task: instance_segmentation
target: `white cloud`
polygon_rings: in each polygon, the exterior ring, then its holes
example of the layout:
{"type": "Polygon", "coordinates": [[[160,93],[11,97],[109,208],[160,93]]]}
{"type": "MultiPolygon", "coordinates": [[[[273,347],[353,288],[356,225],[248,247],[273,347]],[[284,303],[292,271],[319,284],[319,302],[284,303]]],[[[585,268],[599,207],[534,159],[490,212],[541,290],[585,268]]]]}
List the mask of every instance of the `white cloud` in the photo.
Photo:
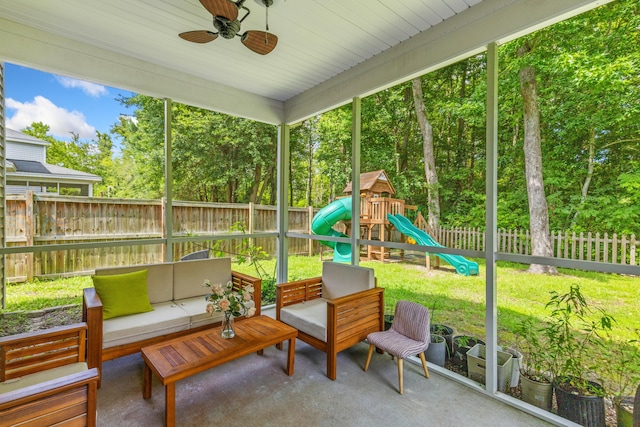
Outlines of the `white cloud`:
{"type": "Polygon", "coordinates": [[[50,133],[58,138],[67,140],[72,137],[71,133],[76,133],[81,138],[90,139],[96,137],[96,129],[87,123],[83,114],[77,111],[69,111],[63,108],[57,106],[48,99],[42,96],[36,96],[32,102],[26,102],[22,103],[9,98],[6,101],[6,106],[8,110],[16,110],[13,116],[7,118],[6,123],[7,128],[19,131],[29,126],[34,122],[42,122],[50,127],[50,133]]]}
{"type": "Polygon", "coordinates": [[[56,75],[55,78],[63,87],[68,88],[79,88],[86,94],[93,97],[99,97],[108,94],[108,90],[104,86],[89,82],[67,77],[60,76],[56,75]]]}

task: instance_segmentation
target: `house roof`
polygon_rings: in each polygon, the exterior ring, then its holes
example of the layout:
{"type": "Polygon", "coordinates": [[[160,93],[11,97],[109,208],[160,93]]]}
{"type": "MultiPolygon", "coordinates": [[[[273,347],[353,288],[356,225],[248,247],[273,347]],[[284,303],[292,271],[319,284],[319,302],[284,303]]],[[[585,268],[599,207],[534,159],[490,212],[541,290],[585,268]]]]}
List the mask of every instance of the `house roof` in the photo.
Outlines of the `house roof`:
{"type": "MultiPolygon", "coordinates": [[[[263,57],[245,48],[238,39],[228,40],[221,38],[206,44],[190,43],[178,37],[179,33],[191,30],[212,30],[212,17],[197,0],[165,0],[143,1],[115,0],[69,0],[63,1],[21,0],[0,0],[0,60],[99,83],[273,124],[291,124],[402,82],[483,51],[491,42],[502,43],[601,4],[599,0],[558,0],[543,2],[524,0],[278,0],[268,13],[270,31],[279,37],[278,45],[272,53],[263,57]]],[[[252,12],[242,23],[242,29],[264,29],[266,14],[260,0],[249,0],[245,4],[252,12]]]]}
{"type": "Polygon", "coordinates": [[[5,134],[6,140],[13,141],[22,143],[26,143],[34,145],[40,145],[47,146],[51,144],[49,142],[32,136],[12,129],[7,128],[5,134]]]}
{"type": "MultiPolygon", "coordinates": [[[[384,170],[378,170],[369,172],[361,173],[360,178],[360,190],[370,190],[379,181],[385,181],[388,185],[390,194],[396,194],[396,191],[384,170]]],[[[352,193],[352,182],[349,182],[343,191],[345,193],[352,193]]]]}
{"type": "MultiPolygon", "coordinates": [[[[100,176],[56,165],[49,164],[32,160],[6,158],[7,179],[14,181],[18,180],[33,181],[57,182],[64,183],[83,183],[90,184],[103,181],[100,176]]],[[[9,143],[14,142],[24,143],[34,145],[49,145],[49,142],[40,139],[8,128],[6,130],[6,139],[9,143]]]]}
{"type": "Polygon", "coordinates": [[[14,172],[8,174],[8,176],[14,177],[19,175],[24,176],[29,176],[35,178],[41,178],[46,176],[51,178],[56,177],[60,180],[66,178],[76,180],[80,180],[95,183],[99,182],[103,179],[97,175],[71,169],[55,165],[34,161],[10,159],[6,159],[16,168],[14,172]]]}

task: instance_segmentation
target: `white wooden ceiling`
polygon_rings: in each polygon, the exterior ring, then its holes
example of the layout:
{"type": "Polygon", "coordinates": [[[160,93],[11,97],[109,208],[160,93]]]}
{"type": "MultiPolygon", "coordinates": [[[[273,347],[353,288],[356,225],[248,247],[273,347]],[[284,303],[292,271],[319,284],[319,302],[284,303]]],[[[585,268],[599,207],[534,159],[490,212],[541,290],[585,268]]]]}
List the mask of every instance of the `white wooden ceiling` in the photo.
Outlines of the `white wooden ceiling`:
{"type": "MultiPolygon", "coordinates": [[[[526,0],[287,0],[269,9],[269,28],[280,40],[272,54],[264,56],[254,53],[241,44],[239,37],[229,40],[221,38],[203,45],[183,41],[177,34],[191,30],[213,30],[211,14],[197,0],[0,0],[0,59],[158,96],[167,96],[196,105],[216,108],[214,98],[224,99],[224,111],[275,123],[297,119],[333,106],[357,94],[348,89],[362,83],[368,63],[388,68],[378,72],[367,88],[358,89],[359,93],[381,87],[409,77],[425,67],[426,61],[408,64],[408,54],[425,56],[424,51],[428,43],[441,43],[447,53],[429,61],[445,61],[473,51],[487,42],[509,37],[540,24],[592,4],[594,0],[561,0],[533,2],[526,0]],[[458,41],[462,27],[478,32],[477,40],[458,41]],[[311,103],[298,114],[286,114],[286,108],[300,108],[305,101],[311,103]],[[318,93],[326,93],[333,98],[319,103],[318,93]],[[264,108],[274,109],[273,115],[258,114],[264,108]],[[502,12],[521,15],[506,20],[502,12]],[[190,93],[189,84],[199,88],[190,93]]],[[[265,9],[253,0],[247,0],[245,4],[252,12],[242,23],[242,32],[249,29],[265,30],[265,9]]]]}

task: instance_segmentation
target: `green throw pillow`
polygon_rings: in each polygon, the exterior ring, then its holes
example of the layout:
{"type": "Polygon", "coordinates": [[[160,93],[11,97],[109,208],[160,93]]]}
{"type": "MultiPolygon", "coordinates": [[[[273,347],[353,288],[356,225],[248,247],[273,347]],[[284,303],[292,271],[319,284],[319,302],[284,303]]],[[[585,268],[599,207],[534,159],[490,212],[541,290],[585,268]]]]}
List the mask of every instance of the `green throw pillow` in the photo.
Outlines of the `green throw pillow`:
{"type": "Polygon", "coordinates": [[[103,316],[104,320],[121,316],[152,311],[153,309],[149,301],[147,290],[147,269],[129,273],[113,275],[92,276],[94,286],[103,304],[103,316]]]}

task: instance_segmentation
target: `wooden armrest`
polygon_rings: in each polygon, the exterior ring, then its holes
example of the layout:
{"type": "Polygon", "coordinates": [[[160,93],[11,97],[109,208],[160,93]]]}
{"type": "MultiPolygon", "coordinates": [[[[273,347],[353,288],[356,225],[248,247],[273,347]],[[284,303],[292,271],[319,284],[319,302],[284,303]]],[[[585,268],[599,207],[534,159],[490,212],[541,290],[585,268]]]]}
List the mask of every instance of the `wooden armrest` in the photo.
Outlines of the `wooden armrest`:
{"type": "Polygon", "coordinates": [[[43,330],[36,331],[2,337],[0,337],[0,347],[9,346],[26,342],[32,345],[53,338],[73,335],[87,330],[87,324],[83,322],[70,325],[66,325],[43,330]]]}
{"type": "Polygon", "coordinates": [[[90,287],[92,288],[83,288],[83,315],[85,315],[84,310],[102,309],[103,305],[100,298],[95,289],[96,288],[90,287]]]}
{"type": "Polygon", "coordinates": [[[88,325],[87,365],[91,368],[97,367],[101,373],[102,361],[103,325],[103,305],[98,294],[96,293],[95,288],[83,288],[83,321],[88,325]]]}
{"type": "Polygon", "coordinates": [[[248,285],[252,285],[254,289],[254,302],[256,310],[255,315],[258,316],[261,314],[262,296],[261,284],[262,280],[259,278],[257,278],[243,273],[232,271],[232,282],[234,287],[237,288],[243,287],[248,285]]]}
{"type": "Polygon", "coordinates": [[[0,410],[26,403],[32,400],[49,396],[55,394],[80,386],[85,385],[98,380],[99,374],[97,368],[93,368],[85,371],[73,373],[60,378],[53,379],[48,381],[0,394],[0,410]]]}
{"type": "Polygon", "coordinates": [[[253,276],[247,275],[247,274],[235,271],[232,271],[232,276],[233,282],[234,284],[238,283],[242,283],[243,287],[249,284],[253,284],[254,286],[257,284],[261,284],[261,279],[253,276]]]}
{"type": "Polygon", "coordinates": [[[26,333],[0,338],[0,381],[4,381],[62,366],[73,363],[86,361],[86,346],[87,326],[86,322],[72,325],[62,326],[32,333],[26,333]]]}
{"type": "Polygon", "coordinates": [[[322,277],[313,277],[315,278],[304,279],[291,282],[287,282],[276,285],[276,314],[278,317],[280,309],[289,305],[311,300],[322,297],[322,277]]]}
{"type": "Polygon", "coordinates": [[[376,295],[382,292],[384,292],[384,288],[378,288],[374,288],[368,289],[351,294],[347,295],[327,301],[329,305],[339,306],[342,305],[346,305],[354,301],[356,301],[371,295],[376,295]]]}

